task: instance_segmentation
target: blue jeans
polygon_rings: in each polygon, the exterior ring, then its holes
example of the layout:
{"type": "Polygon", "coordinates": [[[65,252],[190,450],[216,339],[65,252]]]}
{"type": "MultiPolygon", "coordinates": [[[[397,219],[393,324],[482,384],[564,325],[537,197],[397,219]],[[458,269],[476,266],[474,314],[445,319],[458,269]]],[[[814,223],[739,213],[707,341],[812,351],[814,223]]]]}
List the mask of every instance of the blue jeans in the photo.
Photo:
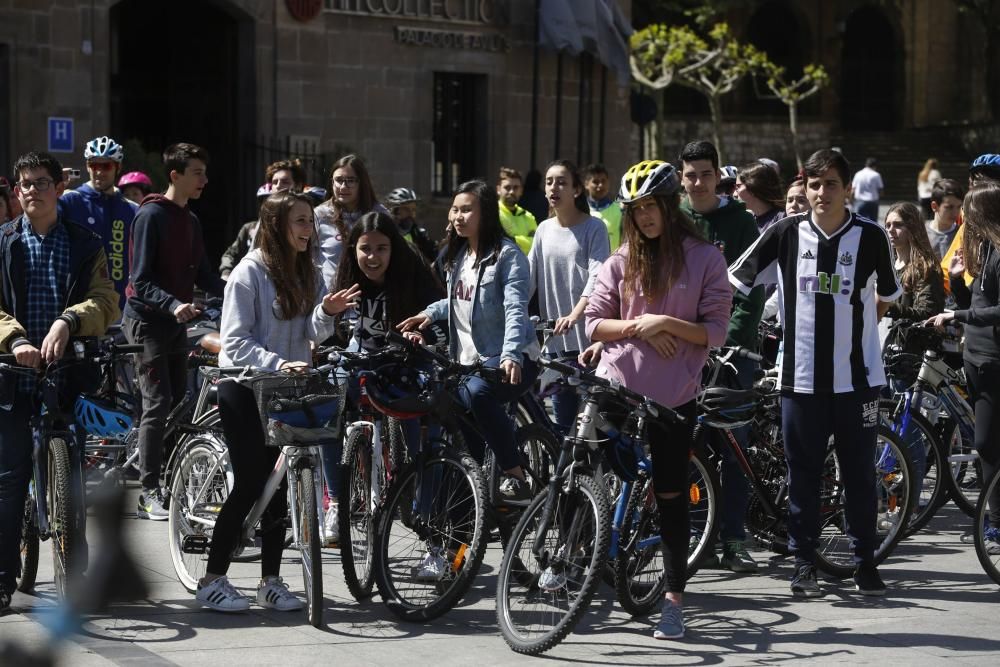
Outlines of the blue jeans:
{"type": "MultiPolygon", "coordinates": [[[[509,470],[521,466],[521,459],[515,444],[515,426],[507,412],[507,404],[516,399],[531,387],[538,374],[538,365],[527,356],[523,356],[521,367],[521,382],[517,384],[491,383],[476,375],[470,376],[463,381],[458,390],[459,402],[471,412],[480,432],[485,435],[485,443],[476,431],[470,428],[463,428],[463,434],[470,452],[478,462],[482,463],[485,452],[484,445],[488,445],[495,455],[501,470],[509,470]]],[[[498,368],[501,360],[497,355],[486,360],[483,365],[492,368],[498,368]]]]}
{"type": "Polygon", "coordinates": [[[825,394],[782,393],[781,405],[785,452],[788,465],[789,501],[788,531],[790,552],[794,555],[797,564],[813,562],[820,531],[820,489],[829,438],[833,435],[845,495],[847,532],[852,539],[855,563],[872,562],[876,545],[876,505],[875,446],[877,441],[878,409],[878,387],[849,393],[825,394]]]}
{"type": "Polygon", "coordinates": [[[32,441],[29,423],[32,415],[31,400],[23,394],[17,394],[9,411],[0,407],[0,585],[12,592],[20,566],[20,544],[24,509],[30,480],[32,476],[32,441]]]}
{"type": "MultiPolygon", "coordinates": [[[[722,446],[722,460],[721,473],[722,495],[720,538],[722,542],[731,541],[742,541],[746,540],[745,519],[750,497],[750,484],[730,446],[722,446]]],[[[735,388],[746,389],[752,387],[757,363],[748,359],[739,358],[731,360],[737,371],[732,383],[735,388]]],[[[745,452],[750,432],[750,424],[733,430],[733,435],[737,443],[745,452]]]]}
{"type": "MultiPolygon", "coordinates": [[[[551,398],[554,411],[556,424],[562,433],[567,434],[573,427],[579,412],[580,398],[576,387],[565,383],[551,398]]],[[[579,353],[575,351],[568,351],[558,354],[559,360],[572,366],[579,367],[577,360],[579,353]]]]}
{"type": "Polygon", "coordinates": [[[855,202],[855,212],[860,216],[865,217],[873,221],[878,222],[879,212],[879,201],[859,201],[861,200],[855,202]]]}

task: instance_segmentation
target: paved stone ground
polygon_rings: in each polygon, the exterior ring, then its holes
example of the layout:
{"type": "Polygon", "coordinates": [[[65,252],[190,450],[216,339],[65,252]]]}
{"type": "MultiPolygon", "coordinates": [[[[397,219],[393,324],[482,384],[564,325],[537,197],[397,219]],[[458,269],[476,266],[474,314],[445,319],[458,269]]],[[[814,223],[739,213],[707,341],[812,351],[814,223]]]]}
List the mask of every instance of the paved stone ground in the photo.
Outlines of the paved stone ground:
{"type": "MultiPolygon", "coordinates": [[[[999,664],[1000,634],[997,621],[1000,592],[981,570],[972,547],[959,540],[969,520],[948,504],[922,533],[904,542],[881,570],[891,590],[886,599],[861,599],[846,582],[825,582],[826,597],[808,601],[792,599],[787,587],[792,565],[785,559],[770,560],[766,551],[754,552],[764,567],[758,576],[739,576],[716,570],[699,572],[690,582],[686,602],[688,633],[682,642],[653,641],[651,619],[632,619],[619,610],[612,589],[602,585],[589,613],[571,636],[540,660],[582,664],[756,665],[781,663],[938,664],[947,659],[960,664],[999,664]]],[[[496,628],[493,593],[500,556],[498,544],[490,547],[481,573],[466,599],[446,616],[425,625],[398,624],[377,599],[359,605],[344,587],[337,550],[325,551],[326,628],[312,629],[303,614],[258,610],[231,616],[201,609],[176,581],[166,546],[166,524],[127,518],[128,543],[150,584],[149,600],[114,607],[110,613],[88,618],[81,633],[58,649],[62,665],[184,665],[363,664],[367,665],[434,664],[522,664],[530,659],[510,652],[496,628]]],[[[45,609],[53,604],[50,549],[44,544],[37,597],[16,594],[13,613],[0,618],[0,643],[14,641],[35,650],[50,642],[44,628],[45,609]]],[[[234,564],[231,574],[236,586],[251,593],[259,575],[259,564],[234,564]]],[[[282,568],[293,591],[301,592],[300,569],[290,550],[282,568]]]]}

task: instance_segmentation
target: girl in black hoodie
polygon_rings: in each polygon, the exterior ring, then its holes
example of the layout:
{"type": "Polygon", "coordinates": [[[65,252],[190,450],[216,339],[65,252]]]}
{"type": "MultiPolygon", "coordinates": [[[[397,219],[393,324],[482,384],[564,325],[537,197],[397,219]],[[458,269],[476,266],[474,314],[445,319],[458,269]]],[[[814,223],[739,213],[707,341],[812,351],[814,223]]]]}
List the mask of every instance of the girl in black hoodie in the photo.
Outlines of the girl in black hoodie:
{"type": "MultiPolygon", "coordinates": [[[[973,188],[966,195],[963,206],[966,227],[961,252],[956,254],[950,265],[952,291],[961,310],[948,311],[927,320],[927,324],[939,327],[952,320],[962,323],[965,329],[964,364],[968,386],[975,410],[975,446],[980,458],[984,486],[1000,465],[1000,342],[997,337],[1000,324],[1000,183],[986,182],[973,188]],[[970,289],[965,285],[962,274],[966,271],[975,278],[970,289]]],[[[991,528],[987,531],[990,553],[1000,553],[1000,484],[989,499],[989,517],[991,528]]]]}

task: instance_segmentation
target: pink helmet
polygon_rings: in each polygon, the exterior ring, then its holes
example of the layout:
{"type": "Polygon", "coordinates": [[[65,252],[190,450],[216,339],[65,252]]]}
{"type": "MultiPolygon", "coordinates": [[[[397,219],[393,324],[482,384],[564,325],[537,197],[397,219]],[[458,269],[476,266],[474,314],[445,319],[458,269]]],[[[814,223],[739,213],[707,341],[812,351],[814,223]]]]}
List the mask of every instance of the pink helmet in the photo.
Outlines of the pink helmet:
{"type": "Polygon", "coordinates": [[[153,189],[153,184],[150,178],[145,173],[138,171],[132,171],[121,176],[118,183],[118,187],[121,188],[128,185],[138,185],[143,187],[148,190],[153,189]]]}

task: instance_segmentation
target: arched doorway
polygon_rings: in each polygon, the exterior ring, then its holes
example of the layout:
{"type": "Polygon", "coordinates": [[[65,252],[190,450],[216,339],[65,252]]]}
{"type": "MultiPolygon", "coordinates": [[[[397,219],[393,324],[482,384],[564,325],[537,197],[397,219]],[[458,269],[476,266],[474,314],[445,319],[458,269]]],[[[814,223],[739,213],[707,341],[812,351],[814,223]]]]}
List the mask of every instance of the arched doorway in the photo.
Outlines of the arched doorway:
{"type": "Polygon", "coordinates": [[[896,30],[881,9],[872,5],[867,5],[852,12],[845,24],[840,81],[840,96],[841,122],[843,129],[858,130],[896,130],[900,124],[900,103],[904,96],[899,41],[896,30]]]}
{"type": "Polygon", "coordinates": [[[252,18],[224,0],[123,0],[111,8],[111,114],[113,135],[122,141],[137,140],[148,152],[157,153],[174,142],[185,141],[205,147],[210,154],[209,183],[200,200],[192,203],[192,209],[200,216],[210,256],[218,257],[242,222],[236,213],[254,192],[243,192],[247,178],[242,172],[244,147],[252,141],[255,126],[254,25],[252,18]]]}
{"type": "MultiPolygon", "coordinates": [[[[809,40],[805,27],[794,9],[785,2],[778,0],[773,0],[763,4],[756,9],[747,23],[745,41],[767,54],[771,62],[785,68],[788,81],[800,78],[805,62],[805,50],[809,40]]],[[[787,107],[779,100],[771,99],[761,99],[759,95],[770,95],[769,91],[762,81],[747,81],[744,113],[752,115],[783,117],[788,115],[787,107]]]]}

